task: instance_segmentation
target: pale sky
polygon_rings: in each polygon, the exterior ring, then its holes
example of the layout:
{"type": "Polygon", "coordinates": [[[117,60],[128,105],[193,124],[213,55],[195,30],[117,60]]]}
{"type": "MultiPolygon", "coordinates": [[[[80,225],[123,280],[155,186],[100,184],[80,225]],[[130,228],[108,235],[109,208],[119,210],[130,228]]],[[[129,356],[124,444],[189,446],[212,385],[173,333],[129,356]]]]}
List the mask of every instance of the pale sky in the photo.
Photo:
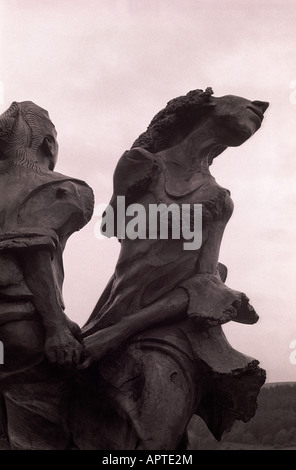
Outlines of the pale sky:
{"type": "MultiPolygon", "coordinates": [[[[228,286],[246,293],[260,316],[259,322],[252,326],[231,323],[223,327],[228,339],[236,349],[258,359],[267,372],[267,381],[296,381],[296,366],[290,363],[290,343],[296,339],[296,223],[295,219],[296,137],[296,0],[19,0],[0,0],[1,27],[0,86],[0,105],[2,112],[14,101],[30,100],[47,109],[57,129],[60,152],[56,171],[85,180],[95,191],[96,204],[108,203],[112,192],[112,174],[119,157],[146,128],[153,116],[171,99],[193,89],[211,86],[216,96],[234,94],[253,100],[269,101],[270,105],[261,129],[244,146],[229,149],[215,160],[211,170],[218,183],[231,191],[235,206],[235,211],[227,227],[222,243],[220,260],[229,268],[228,286]]],[[[64,288],[67,314],[81,325],[86,321],[114,269],[119,251],[119,243],[115,240],[98,240],[93,233],[98,219],[95,214],[88,226],[70,238],[64,256],[66,278],[64,288]]]]}

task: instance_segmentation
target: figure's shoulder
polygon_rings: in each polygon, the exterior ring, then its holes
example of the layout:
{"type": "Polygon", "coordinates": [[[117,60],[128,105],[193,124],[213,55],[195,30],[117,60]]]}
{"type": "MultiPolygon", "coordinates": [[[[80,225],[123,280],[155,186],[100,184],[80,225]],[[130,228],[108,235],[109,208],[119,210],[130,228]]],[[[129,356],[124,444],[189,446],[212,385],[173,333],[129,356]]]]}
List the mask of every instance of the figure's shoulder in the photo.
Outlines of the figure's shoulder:
{"type": "Polygon", "coordinates": [[[58,187],[66,189],[66,187],[70,193],[74,196],[81,198],[81,197],[90,199],[90,201],[94,202],[94,194],[92,188],[83,180],[76,178],[67,176],[57,173],[54,178],[56,179],[51,183],[58,187]]]}
{"type": "Polygon", "coordinates": [[[140,147],[136,147],[124,152],[118,162],[114,172],[114,193],[120,195],[124,195],[127,193],[128,189],[141,183],[152,179],[159,169],[160,162],[158,156],[140,147]]]}
{"type": "Polygon", "coordinates": [[[120,159],[118,163],[125,161],[125,162],[134,163],[138,161],[144,162],[148,163],[149,162],[157,164],[158,159],[156,154],[152,153],[149,151],[141,147],[132,147],[131,149],[124,152],[120,159]]]}
{"type": "Polygon", "coordinates": [[[22,204],[26,204],[29,199],[33,198],[41,193],[48,192],[56,193],[58,197],[63,193],[64,195],[68,194],[74,197],[85,197],[90,199],[90,202],[94,200],[93,190],[85,181],[56,172],[49,172],[43,175],[39,178],[38,183],[27,195],[22,204]]]}
{"type": "Polygon", "coordinates": [[[43,175],[38,184],[33,190],[29,192],[23,201],[20,205],[18,213],[18,224],[21,226],[43,226],[50,227],[55,230],[62,230],[65,226],[70,224],[74,231],[83,227],[91,218],[93,212],[94,202],[94,195],[92,189],[84,181],[53,172],[50,174],[43,175]]]}
{"type": "Polygon", "coordinates": [[[91,189],[90,187],[85,181],[78,178],[62,174],[58,172],[52,171],[47,173],[44,176],[43,183],[46,184],[56,184],[63,183],[67,181],[69,181],[76,185],[91,189]]]}

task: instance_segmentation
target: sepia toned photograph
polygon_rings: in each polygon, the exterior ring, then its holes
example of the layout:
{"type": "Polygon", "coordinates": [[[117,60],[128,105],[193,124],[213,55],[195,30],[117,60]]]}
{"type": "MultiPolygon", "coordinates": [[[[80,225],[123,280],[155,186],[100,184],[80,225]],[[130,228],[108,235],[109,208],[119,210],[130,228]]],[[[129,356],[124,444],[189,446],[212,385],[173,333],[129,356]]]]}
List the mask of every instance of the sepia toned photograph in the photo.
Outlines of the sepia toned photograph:
{"type": "Polygon", "coordinates": [[[193,464],[199,451],[296,450],[296,60],[296,0],[0,0],[0,433],[0,451],[98,451],[98,465],[193,464]]]}

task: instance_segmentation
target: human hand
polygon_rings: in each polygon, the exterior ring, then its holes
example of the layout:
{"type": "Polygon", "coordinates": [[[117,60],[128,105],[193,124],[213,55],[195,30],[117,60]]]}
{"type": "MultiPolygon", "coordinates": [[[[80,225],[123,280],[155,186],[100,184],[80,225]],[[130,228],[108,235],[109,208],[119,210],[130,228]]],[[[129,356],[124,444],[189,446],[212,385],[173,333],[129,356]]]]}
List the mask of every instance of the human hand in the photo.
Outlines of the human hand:
{"type": "Polygon", "coordinates": [[[117,325],[101,330],[100,330],[93,334],[84,338],[83,343],[84,347],[83,352],[81,356],[81,363],[77,367],[77,369],[86,369],[93,363],[100,360],[102,358],[113,349],[116,344],[117,347],[117,341],[115,345],[114,339],[116,339],[114,336],[114,332],[117,331],[117,325]]]}
{"type": "Polygon", "coordinates": [[[73,336],[68,327],[54,327],[50,329],[47,329],[47,333],[45,343],[45,353],[50,364],[51,363],[55,363],[61,366],[68,367],[75,367],[79,363],[82,350],[82,346],[73,336]]]}

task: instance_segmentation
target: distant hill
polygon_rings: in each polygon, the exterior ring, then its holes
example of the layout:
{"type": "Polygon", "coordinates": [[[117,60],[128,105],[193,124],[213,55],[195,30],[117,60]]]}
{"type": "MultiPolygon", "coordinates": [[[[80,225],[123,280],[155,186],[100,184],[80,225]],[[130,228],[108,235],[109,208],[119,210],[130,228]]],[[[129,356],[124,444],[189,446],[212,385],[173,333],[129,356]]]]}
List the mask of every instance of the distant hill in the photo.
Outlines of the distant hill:
{"type": "Polygon", "coordinates": [[[269,387],[280,386],[285,385],[289,385],[293,386],[296,385],[296,381],[294,382],[274,382],[266,383],[262,386],[266,388],[269,387]]]}
{"type": "Polygon", "coordinates": [[[189,432],[190,449],[205,449],[233,450],[238,449],[251,450],[255,449],[259,450],[272,449],[296,449],[296,382],[277,382],[275,383],[268,383],[263,386],[258,397],[258,408],[254,417],[248,423],[244,423],[237,421],[230,432],[224,434],[220,442],[217,442],[213,437],[202,420],[198,417],[194,417],[190,423],[189,432]]]}

